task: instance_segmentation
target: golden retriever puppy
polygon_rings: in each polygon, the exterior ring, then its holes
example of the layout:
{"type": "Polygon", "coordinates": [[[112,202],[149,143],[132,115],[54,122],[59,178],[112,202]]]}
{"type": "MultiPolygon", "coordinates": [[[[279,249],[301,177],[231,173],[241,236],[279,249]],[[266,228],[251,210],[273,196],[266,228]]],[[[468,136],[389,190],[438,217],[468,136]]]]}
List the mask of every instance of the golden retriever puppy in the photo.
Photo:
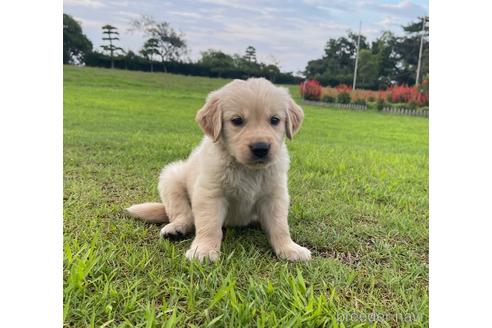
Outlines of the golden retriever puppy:
{"type": "Polygon", "coordinates": [[[277,87],[262,77],[245,80],[234,80],[220,89],[209,94],[205,105],[197,112],[196,119],[205,134],[201,143],[191,154],[187,160],[172,163],[163,168],[159,178],[158,188],[162,203],[146,203],[132,206],[126,210],[133,216],[153,223],[170,222],[161,229],[161,236],[187,234],[195,230],[196,236],[186,254],[187,259],[209,260],[215,261],[219,258],[223,226],[244,226],[258,221],[266,233],[276,256],[292,261],[311,259],[310,251],[294,242],[290,236],[288,222],[289,199],[287,181],[289,158],[284,139],[293,137],[303,121],[303,111],[291,98],[286,88],[277,87]]]}

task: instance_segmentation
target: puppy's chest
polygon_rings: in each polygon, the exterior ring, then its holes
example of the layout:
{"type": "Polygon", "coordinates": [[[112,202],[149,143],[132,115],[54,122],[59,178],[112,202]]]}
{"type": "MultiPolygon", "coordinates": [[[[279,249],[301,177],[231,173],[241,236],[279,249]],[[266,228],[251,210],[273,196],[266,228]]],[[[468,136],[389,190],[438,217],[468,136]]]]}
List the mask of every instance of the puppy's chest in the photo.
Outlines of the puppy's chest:
{"type": "Polygon", "coordinates": [[[266,172],[258,171],[260,172],[229,169],[226,169],[223,176],[222,185],[226,198],[248,201],[253,201],[262,195],[266,190],[268,186],[268,175],[266,172]]]}
{"type": "Polygon", "coordinates": [[[228,214],[226,220],[226,225],[245,225],[254,220],[256,220],[256,204],[268,191],[268,175],[263,172],[256,172],[226,169],[224,173],[224,177],[222,182],[223,186],[224,194],[228,202],[228,214]]]}

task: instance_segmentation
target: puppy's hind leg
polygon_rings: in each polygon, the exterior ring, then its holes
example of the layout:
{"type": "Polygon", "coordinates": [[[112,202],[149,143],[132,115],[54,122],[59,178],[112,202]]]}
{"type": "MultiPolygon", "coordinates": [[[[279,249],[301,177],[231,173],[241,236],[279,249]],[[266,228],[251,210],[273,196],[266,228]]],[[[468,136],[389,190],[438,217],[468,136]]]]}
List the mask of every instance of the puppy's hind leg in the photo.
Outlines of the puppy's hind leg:
{"type": "Polygon", "coordinates": [[[175,237],[189,234],[194,229],[192,210],[186,186],[186,172],[184,162],[180,161],[166,166],[162,171],[159,180],[158,188],[162,201],[165,205],[168,217],[169,217],[169,223],[162,228],[160,234],[161,237],[175,237]]]}

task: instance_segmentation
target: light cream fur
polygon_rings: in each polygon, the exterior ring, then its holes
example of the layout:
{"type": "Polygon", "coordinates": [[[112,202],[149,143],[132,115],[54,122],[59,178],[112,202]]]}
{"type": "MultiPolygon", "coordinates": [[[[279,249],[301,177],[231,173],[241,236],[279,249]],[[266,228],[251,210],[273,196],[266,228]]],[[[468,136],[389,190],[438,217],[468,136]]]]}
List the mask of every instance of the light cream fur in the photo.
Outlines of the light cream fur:
{"type": "Polygon", "coordinates": [[[289,167],[289,157],[284,141],[285,137],[292,138],[299,129],[303,119],[303,111],[292,99],[286,89],[275,86],[265,79],[252,78],[246,81],[235,80],[209,95],[205,104],[197,114],[196,119],[206,135],[198,147],[194,150],[186,161],[180,161],[169,164],[163,169],[159,178],[158,189],[163,205],[160,212],[155,203],[135,205],[127,209],[130,214],[148,221],[170,222],[161,229],[161,235],[187,234],[195,229],[196,235],[186,255],[187,259],[209,260],[214,261],[219,258],[223,226],[244,226],[258,220],[268,236],[271,246],[278,257],[292,261],[301,260],[309,260],[311,256],[308,249],[297,244],[291,239],[287,220],[289,203],[287,184],[287,174],[289,167]],[[260,161],[253,156],[250,146],[259,142],[270,143],[270,149],[266,158],[260,161]],[[240,117],[244,120],[242,126],[235,126],[231,120],[240,117]],[[281,120],[277,126],[271,123],[272,115],[281,120]]]}

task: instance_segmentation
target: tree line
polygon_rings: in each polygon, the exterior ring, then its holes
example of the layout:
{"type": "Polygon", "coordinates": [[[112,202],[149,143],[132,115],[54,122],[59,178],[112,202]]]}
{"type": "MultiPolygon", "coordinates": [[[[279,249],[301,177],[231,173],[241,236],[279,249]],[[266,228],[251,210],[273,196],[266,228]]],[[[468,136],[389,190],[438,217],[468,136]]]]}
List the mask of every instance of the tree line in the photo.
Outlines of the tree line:
{"type": "MultiPolygon", "coordinates": [[[[371,43],[367,42],[366,36],[361,35],[357,76],[357,87],[372,90],[384,89],[393,84],[401,84],[414,85],[416,81],[416,75],[421,39],[423,43],[422,59],[420,76],[428,79],[429,69],[429,43],[427,39],[428,33],[428,17],[423,17],[402,27],[404,32],[404,36],[396,36],[390,32],[385,32],[371,43]],[[425,38],[421,38],[423,31],[425,38]]],[[[322,85],[333,87],[342,84],[352,85],[355,63],[358,35],[349,31],[347,36],[329,39],[324,49],[324,54],[322,58],[309,61],[305,71],[306,78],[319,80],[322,85]]]]}
{"type": "MultiPolygon", "coordinates": [[[[282,72],[277,64],[268,64],[260,62],[256,56],[256,49],[252,46],[248,46],[243,55],[235,54],[231,55],[215,49],[210,49],[201,53],[200,59],[193,62],[186,57],[189,51],[184,34],[175,30],[168,22],[157,22],[153,18],[145,16],[130,22],[129,32],[141,32],[145,39],[142,47],[138,53],[127,51],[118,46],[119,32],[116,27],[107,24],[101,27],[102,40],[106,43],[99,49],[94,49],[90,40],[85,36],[79,23],[68,14],[63,14],[63,60],[65,64],[83,64],[90,66],[135,70],[215,77],[232,78],[264,77],[276,83],[295,84],[303,79],[290,72],[282,72]]],[[[369,45],[365,36],[360,37],[359,64],[357,82],[358,88],[377,89],[385,88],[393,83],[413,85],[415,81],[416,71],[422,26],[428,22],[428,17],[424,17],[403,27],[404,36],[396,36],[390,32],[385,32],[369,45]]],[[[316,79],[324,85],[335,86],[341,84],[351,84],[354,70],[358,35],[349,31],[347,36],[328,40],[322,58],[309,61],[303,74],[309,79],[316,79]]],[[[424,38],[421,76],[428,75],[429,42],[424,38]]]]}
{"type": "Polygon", "coordinates": [[[210,49],[201,53],[201,58],[197,61],[193,62],[186,57],[189,51],[184,35],[176,30],[166,22],[158,22],[150,17],[143,16],[130,22],[129,32],[142,32],[145,40],[141,50],[137,53],[130,50],[126,51],[116,45],[119,38],[119,33],[116,27],[109,25],[102,26],[102,40],[106,42],[100,50],[94,49],[92,43],[83,33],[80,24],[68,14],[64,14],[63,39],[64,39],[63,56],[64,64],[83,64],[90,66],[157,72],[165,72],[190,75],[229,78],[236,78],[245,79],[249,77],[264,77],[276,83],[291,84],[299,83],[302,79],[289,72],[282,72],[277,64],[266,64],[257,60],[256,50],[252,45],[246,48],[244,55],[235,54],[230,55],[218,50],[210,49]]]}

